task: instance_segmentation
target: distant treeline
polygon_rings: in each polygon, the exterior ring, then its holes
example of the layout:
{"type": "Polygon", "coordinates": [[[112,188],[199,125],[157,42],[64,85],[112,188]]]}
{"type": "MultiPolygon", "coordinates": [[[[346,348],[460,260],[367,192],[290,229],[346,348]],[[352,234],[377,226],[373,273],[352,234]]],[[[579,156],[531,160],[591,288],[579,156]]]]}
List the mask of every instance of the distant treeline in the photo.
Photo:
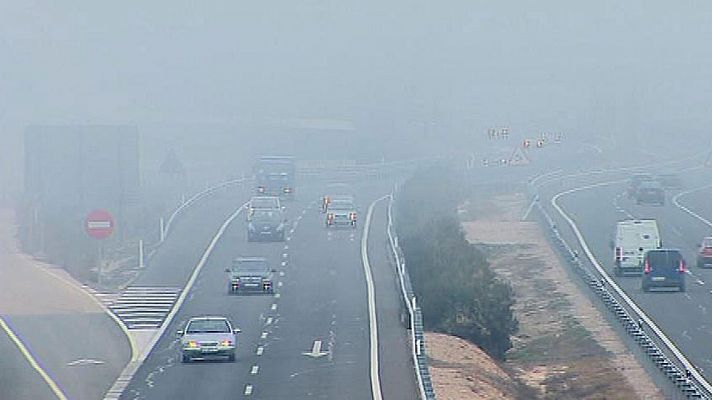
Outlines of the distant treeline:
{"type": "Polygon", "coordinates": [[[422,310],[426,329],[454,335],[478,345],[492,357],[500,360],[504,358],[505,352],[512,347],[510,336],[516,332],[518,325],[512,311],[514,300],[513,292],[509,284],[495,275],[483,253],[467,241],[457,216],[457,206],[467,195],[461,183],[451,171],[443,168],[418,172],[412,179],[405,182],[397,196],[396,213],[396,226],[416,296],[422,310]]]}

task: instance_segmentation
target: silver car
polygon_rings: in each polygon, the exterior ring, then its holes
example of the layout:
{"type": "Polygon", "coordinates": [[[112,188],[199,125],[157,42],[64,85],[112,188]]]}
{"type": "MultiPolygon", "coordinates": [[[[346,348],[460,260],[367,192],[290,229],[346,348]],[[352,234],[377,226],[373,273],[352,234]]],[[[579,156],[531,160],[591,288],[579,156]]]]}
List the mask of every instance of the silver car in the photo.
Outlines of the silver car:
{"type": "Polygon", "coordinates": [[[180,339],[181,362],[186,363],[196,359],[206,360],[209,359],[226,359],[231,362],[235,361],[236,348],[237,344],[237,335],[241,330],[233,327],[227,318],[219,316],[204,316],[191,318],[184,329],[177,332],[180,339]]]}

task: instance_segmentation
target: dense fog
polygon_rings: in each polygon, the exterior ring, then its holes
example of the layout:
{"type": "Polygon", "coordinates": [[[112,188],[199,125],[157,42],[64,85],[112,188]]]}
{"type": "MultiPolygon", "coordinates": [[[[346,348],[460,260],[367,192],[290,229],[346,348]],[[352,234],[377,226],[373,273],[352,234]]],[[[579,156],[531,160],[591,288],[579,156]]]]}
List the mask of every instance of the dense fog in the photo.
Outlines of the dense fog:
{"type": "Polygon", "coordinates": [[[521,135],[546,131],[565,132],[570,138],[629,137],[635,139],[673,137],[704,138],[712,118],[712,82],[709,78],[712,56],[707,48],[712,39],[712,3],[701,1],[663,2],[606,0],[593,2],[383,1],[169,2],[3,1],[0,14],[0,121],[0,184],[4,196],[21,188],[21,135],[29,124],[127,124],[137,126],[142,136],[169,137],[179,131],[184,148],[211,132],[219,132],[210,143],[237,132],[247,138],[316,120],[349,126],[349,134],[363,140],[362,150],[378,158],[396,148],[400,157],[432,151],[447,151],[458,146],[478,146],[488,128],[504,126],[521,135]]]}

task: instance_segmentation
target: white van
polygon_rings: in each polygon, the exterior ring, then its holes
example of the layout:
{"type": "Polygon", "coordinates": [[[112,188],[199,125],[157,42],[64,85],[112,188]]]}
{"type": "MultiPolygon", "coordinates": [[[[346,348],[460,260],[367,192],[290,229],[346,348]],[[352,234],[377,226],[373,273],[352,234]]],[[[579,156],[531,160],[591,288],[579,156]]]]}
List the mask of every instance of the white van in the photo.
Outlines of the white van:
{"type": "Polygon", "coordinates": [[[655,220],[626,220],[617,223],[617,230],[614,245],[614,274],[617,276],[622,276],[626,274],[634,274],[638,275],[642,274],[643,266],[643,259],[646,251],[661,248],[662,244],[657,224],[655,220]]]}

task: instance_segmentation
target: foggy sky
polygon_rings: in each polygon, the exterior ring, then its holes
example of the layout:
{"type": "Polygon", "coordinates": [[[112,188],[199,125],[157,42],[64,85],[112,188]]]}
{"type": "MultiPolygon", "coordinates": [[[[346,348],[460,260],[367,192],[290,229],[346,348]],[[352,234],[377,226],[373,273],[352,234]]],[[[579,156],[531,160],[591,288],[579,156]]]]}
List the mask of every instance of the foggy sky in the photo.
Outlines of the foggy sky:
{"type": "MultiPolygon", "coordinates": [[[[484,1],[208,1],[204,2],[162,1],[97,2],[93,1],[0,1],[0,136],[15,136],[29,123],[236,123],[291,118],[324,118],[353,120],[357,126],[380,127],[404,136],[422,121],[432,121],[451,136],[479,133],[490,125],[507,125],[515,129],[553,129],[587,136],[605,131],[657,133],[705,131],[712,121],[712,52],[712,2],[706,1],[484,1]]],[[[10,171],[6,145],[0,152],[5,179],[10,171]]]]}

